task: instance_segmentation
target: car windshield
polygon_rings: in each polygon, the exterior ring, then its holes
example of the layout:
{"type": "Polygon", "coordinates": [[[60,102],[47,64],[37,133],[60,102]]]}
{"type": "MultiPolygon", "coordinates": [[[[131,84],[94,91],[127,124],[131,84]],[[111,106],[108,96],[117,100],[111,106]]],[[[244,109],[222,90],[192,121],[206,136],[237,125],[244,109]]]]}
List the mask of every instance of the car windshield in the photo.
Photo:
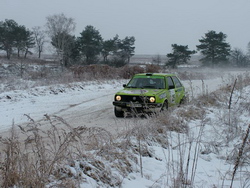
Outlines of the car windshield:
{"type": "Polygon", "coordinates": [[[139,77],[136,77],[134,78],[128,83],[126,87],[129,88],[144,88],[161,89],[165,89],[164,79],[162,78],[146,78],[148,77],[143,78],[139,77]]]}

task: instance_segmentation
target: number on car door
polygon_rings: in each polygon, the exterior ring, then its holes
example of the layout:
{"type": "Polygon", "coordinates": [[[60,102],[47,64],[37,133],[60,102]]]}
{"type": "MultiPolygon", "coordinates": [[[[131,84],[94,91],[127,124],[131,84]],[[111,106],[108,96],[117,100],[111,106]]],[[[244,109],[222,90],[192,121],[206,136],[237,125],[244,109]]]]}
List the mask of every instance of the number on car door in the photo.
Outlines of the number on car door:
{"type": "Polygon", "coordinates": [[[175,86],[173,81],[171,77],[167,77],[168,87],[168,88],[170,95],[170,101],[168,101],[172,104],[171,105],[175,104],[175,86]]]}

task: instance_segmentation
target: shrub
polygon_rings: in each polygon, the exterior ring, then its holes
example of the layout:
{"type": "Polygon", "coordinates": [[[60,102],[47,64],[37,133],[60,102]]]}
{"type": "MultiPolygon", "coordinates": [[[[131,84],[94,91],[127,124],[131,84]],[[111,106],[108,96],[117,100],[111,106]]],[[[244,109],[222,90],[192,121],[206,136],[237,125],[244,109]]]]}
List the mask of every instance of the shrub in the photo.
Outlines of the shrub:
{"type": "Polygon", "coordinates": [[[75,78],[81,80],[88,80],[105,79],[111,79],[117,77],[116,68],[108,66],[109,65],[105,65],[91,64],[93,65],[78,66],[74,66],[69,69],[72,71],[75,78]]]}
{"type": "Polygon", "coordinates": [[[127,65],[123,67],[120,69],[120,78],[128,79],[130,78],[135,74],[142,73],[144,72],[144,68],[143,68],[140,66],[131,66],[127,65]]]}
{"type": "Polygon", "coordinates": [[[146,65],[145,70],[146,73],[156,73],[160,72],[161,68],[159,65],[149,64],[150,65],[146,65]]]}

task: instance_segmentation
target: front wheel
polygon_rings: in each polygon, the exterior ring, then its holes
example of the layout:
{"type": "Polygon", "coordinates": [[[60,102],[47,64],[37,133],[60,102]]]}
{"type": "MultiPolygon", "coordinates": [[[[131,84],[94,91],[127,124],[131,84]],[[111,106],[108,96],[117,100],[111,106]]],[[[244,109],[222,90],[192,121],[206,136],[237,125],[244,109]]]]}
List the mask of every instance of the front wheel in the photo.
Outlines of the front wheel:
{"type": "Polygon", "coordinates": [[[162,106],[161,111],[167,111],[168,109],[168,101],[164,101],[163,105],[162,106]]]}
{"type": "Polygon", "coordinates": [[[116,117],[124,117],[124,112],[121,110],[117,110],[116,106],[115,108],[114,106],[114,113],[116,117]]]}
{"type": "Polygon", "coordinates": [[[181,100],[179,104],[179,106],[183,105],[187,103],[187,100],[185,96],[181,99],[181,100]]]}

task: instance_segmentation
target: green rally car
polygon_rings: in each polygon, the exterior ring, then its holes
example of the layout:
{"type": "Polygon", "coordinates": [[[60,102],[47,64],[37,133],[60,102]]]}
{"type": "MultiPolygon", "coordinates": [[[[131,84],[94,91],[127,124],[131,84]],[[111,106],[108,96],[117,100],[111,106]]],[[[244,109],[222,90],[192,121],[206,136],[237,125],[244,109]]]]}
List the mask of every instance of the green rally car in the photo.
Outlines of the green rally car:
{"type": "Polygon", "coordinates": [[[185,98],[185,89],[183,85],[179,79],[175,74],[155,73],[144,73],[142,74],[138,74],[134,75],[132,79],[128,83],[123,85],[124,89],[123,89],[115,94],[113,103],[114,107],[114,112],[116,117],[124,117],[124,113],[142,113],[159,112],[166,109],[170,106],[177,105],[183,102],[185,98]]]}

